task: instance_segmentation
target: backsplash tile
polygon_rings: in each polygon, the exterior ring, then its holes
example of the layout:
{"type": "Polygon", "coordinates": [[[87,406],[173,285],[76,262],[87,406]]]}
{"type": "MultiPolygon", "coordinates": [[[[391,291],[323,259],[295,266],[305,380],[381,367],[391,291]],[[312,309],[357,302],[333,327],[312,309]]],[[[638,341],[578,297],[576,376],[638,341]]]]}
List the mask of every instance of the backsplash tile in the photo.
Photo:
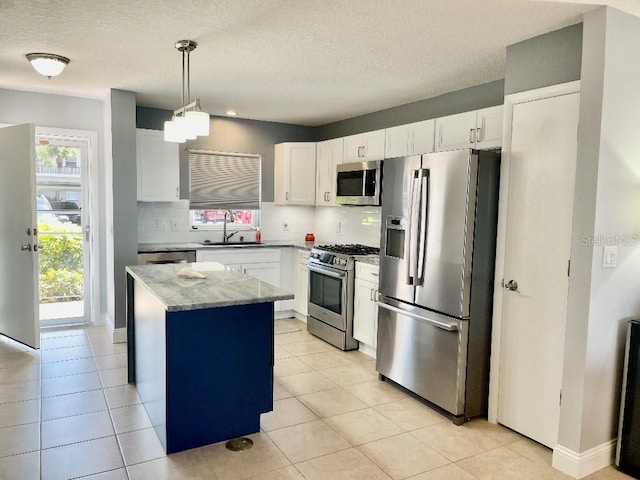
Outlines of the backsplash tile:
{"type": "MultiPolygon", "coordinates": [[[[304,241],[306,233],[314,233],[317,243],[360,243],[372,246],[379,246],[380,238],[380,207],[336,207],[286,206],[276,205],[271,202],[263,202],[262,207],[261,229],[263,241],[276,240],[304,241]],[[287,230],[282,229],[285,222],[287,230]]],[[[222,239],[222,231],[190,231],[188,201],[184,200],[176,202],[138,202],[138,243],[164,243],[201,242],[205,240],[218,241],[222,239]]],[[[245,235],[248,240],[252,239],[253,232],[247,231],[245,235]]]]}

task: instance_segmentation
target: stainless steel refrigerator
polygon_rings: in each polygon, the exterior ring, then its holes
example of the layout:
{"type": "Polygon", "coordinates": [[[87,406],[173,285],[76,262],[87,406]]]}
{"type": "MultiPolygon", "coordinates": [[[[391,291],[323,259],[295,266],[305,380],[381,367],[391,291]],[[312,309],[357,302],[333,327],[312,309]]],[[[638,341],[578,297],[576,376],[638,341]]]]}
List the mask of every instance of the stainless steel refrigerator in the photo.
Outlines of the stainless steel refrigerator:
{"type": "Polygon", "coordinates": [[[457,150],[385,160],[383,167],[382,202],[382,220],[377,349],[376,367],[382,379],[390,379],[449,413],[455,423],[460,424],[467,418],[487,413],[488,379],[500,162],[499,153],[491,151],[457,150]]]}

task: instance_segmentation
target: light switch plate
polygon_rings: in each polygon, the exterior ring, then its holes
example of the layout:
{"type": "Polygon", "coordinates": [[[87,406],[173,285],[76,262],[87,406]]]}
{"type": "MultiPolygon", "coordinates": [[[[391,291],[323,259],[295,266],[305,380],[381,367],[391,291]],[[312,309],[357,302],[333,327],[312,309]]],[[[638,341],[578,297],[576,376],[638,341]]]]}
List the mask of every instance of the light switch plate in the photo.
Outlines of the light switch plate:
{"type": "Polygon", "coordinates": [[[617,246],[605,246],[603,250],[602,268],[615,268],[617,264],[617,246]]]}

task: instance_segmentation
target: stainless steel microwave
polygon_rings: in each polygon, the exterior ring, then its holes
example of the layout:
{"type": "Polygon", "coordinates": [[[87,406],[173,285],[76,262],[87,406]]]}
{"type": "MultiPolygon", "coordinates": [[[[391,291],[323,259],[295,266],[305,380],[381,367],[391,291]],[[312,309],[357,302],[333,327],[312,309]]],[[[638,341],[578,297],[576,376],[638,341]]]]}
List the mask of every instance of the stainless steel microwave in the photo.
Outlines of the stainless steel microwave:
{"type": "Polygon", "coordinates": [[[377,206],[381,205],[381,179],[382,161],[369,161],[341,164],[337,165],[336,178],[336,203],[342,205],[365,206],[377,206]]]}

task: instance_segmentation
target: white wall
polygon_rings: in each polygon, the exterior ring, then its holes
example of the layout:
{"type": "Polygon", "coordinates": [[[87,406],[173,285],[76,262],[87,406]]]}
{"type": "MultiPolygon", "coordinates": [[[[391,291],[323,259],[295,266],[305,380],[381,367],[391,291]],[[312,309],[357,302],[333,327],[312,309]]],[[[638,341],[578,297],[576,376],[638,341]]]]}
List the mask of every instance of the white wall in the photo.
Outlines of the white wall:
{"type": "Polygon", "coordinates": [[[640,243],[640,136],[637,132],[640,113],[640,65],[636,58],[640,49],[640,18],[609,8],[602,8],[585,14],[582,70],[580,126],[572,243],[572,264],[570,281],[559,441],[559,445],[579,454],[605,444],[616,437],[625,329],[628,318],[640,315],[640,243]],[[604,244],[617,244],[618,260],[616,269],[601,268],[604,244]]]}
{"type": "MultiPolygon", "coordinates": [[[[103,100],[20,91],[4,89],[0,89],[0,123],[11,124],[31,123],[41,127],[95,131],[97,135],[98,143],[96,164],[98,169],[98,175],[100,179],[104,178],[104,131],[103,100]]],[[[99,218],[93,220],[94,234],[98,236],[99,245],[104,245],[105,237],[107,229],[105,219],[105,192],[104,183],[92,186],[98,189],[97,196],[98,200],[99,218]]],[[[107,283],[105,278],[106,266],[106,255],[101,252],[100,257],[100,265],[94,267],[94,272],[100,272],[100,301],[99,309],[102,314],[107,308],[105,291],[107,283]]]]}

